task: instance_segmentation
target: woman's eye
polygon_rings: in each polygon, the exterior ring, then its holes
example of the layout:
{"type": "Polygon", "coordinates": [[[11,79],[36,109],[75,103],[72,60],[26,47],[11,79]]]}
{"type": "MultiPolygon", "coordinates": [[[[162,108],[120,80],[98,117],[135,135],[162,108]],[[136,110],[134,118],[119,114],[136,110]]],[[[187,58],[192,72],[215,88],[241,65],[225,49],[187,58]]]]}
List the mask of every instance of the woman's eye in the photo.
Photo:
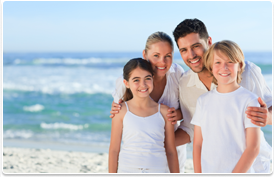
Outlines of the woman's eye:
{"type": "Polygon", "coordinates": [[[167,55],[166,57],[171,58],[172,56],[171,55],[167,55]]]}

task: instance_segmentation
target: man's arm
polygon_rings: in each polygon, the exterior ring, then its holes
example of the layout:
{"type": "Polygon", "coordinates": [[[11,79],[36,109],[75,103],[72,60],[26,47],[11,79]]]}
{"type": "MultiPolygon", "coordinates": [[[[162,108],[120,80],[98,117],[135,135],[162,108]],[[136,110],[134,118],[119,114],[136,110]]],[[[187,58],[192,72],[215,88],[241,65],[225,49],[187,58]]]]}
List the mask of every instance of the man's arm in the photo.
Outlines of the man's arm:
{"type": "Polygon", "coordinates": [[[175,145],[178,146],[183,145],[187,143],[190,143],[191,142],[189,134],[180,128],[178,128],[175,132],[175,145]]]}

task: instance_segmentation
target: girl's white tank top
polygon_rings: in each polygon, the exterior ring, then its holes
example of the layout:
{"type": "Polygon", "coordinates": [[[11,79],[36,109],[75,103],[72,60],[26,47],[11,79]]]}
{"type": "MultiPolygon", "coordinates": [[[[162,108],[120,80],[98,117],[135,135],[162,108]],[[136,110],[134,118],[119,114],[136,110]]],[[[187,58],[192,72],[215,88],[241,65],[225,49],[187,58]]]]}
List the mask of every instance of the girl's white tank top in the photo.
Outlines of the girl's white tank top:
{"type": "Polygon", "coordinates": [[[167,159],[164,146],[165,132],[165,122],[163,117],[160,112],[160,103],[158,107],[158,112],[150,116],[146,117],[141,117],[134,114],[130,112],[127,103],[125,102],[126,108],[127,106],[127,111],[124,117],[123,122],[122,145],[120,150],[118,162],[120,166],[125,166],[139,168],[166,168],[167,164],[167,159]]]}

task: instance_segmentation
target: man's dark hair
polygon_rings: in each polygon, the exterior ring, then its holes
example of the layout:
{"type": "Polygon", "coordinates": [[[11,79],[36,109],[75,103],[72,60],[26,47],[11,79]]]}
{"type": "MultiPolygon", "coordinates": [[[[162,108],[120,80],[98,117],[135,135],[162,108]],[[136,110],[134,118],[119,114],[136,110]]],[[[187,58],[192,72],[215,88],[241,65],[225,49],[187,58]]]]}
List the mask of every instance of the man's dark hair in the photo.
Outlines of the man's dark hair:
{"type": "Polygon", "coordinates": [[[201,39],[203,39],[207,40],[209,36],[207,31],[206,27],[203,22],[195,18],[193,19],[186,19],[179,24],[177,26],[173,32],[174,37],[176,44],[180,37],[184,37],[189,34],[192,33],[198,33],[201,39]]]}

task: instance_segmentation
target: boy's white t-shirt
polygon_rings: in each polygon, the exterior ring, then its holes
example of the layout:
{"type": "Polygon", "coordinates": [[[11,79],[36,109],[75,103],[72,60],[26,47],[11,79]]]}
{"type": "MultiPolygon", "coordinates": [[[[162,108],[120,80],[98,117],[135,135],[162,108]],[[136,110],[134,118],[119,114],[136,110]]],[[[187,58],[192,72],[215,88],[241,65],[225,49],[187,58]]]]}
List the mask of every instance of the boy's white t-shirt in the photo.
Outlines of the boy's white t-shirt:
{"type": "MultiPolygon", "coordinates": [[[[216,88],[202,95],[198,98],[196,110],[191,122],[193,124],[201,127],[202,135],[203,138],[201,154],[201,163],[202,173],[231,173],[242,155],[246,147],[245,129],[252,127],[259,127],[251,123],[250,119],[247,118],[245,113],[247,106],[260,106],[257,100],[258,97],[253,93],[242,87],[241,87],[234,91],[229,93],[219,93],[216,88]]],[[[252,167],[246,173],[253,173],[254,171],[252,167]]]]}

